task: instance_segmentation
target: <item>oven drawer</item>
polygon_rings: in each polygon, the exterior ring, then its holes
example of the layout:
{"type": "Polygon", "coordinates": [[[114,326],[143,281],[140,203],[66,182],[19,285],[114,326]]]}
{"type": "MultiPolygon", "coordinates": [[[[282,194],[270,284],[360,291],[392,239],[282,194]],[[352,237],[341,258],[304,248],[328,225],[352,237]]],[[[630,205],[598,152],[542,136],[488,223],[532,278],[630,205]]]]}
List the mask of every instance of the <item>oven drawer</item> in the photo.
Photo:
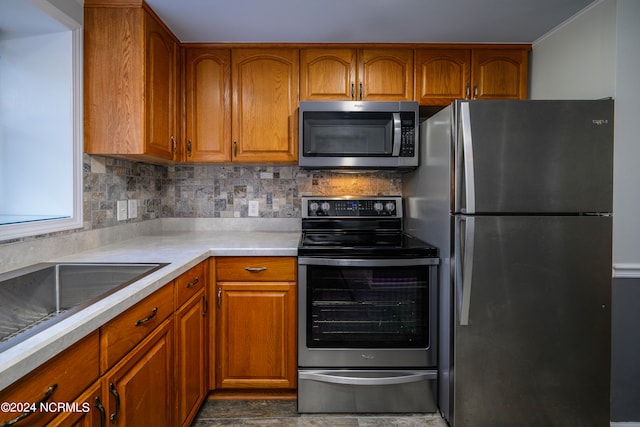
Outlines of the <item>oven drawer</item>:
{"type": "Polygon", "coordinates": [[[436,412],[437,370],[311,370],[299,369],[298,374],[298,411],[302,413],[393,413],[436,412]]]}

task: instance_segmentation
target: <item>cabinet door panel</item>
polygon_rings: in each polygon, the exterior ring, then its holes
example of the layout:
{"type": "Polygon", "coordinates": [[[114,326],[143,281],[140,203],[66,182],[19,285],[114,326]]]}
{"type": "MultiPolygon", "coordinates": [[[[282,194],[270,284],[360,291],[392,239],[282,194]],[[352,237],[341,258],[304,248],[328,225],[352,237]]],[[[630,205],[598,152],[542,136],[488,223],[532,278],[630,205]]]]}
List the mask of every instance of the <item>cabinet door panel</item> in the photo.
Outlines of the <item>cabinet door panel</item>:
{"type": "Polygon", "coordinates": [[[176,340],[177,352],[176,389],[178,393],[177,400],[177,425],[189,426],[206,396],[207,390],[207,379],[206,358],[207,354],[206,325],[208,320],[206,316],[206,301],[204,297],[204,290],[202,290],[175,314],[177,338],[176,340]]]}
{"type": "Polygon", "coordinates": [[[296,379],[295,342],[295,300],[295,283],[291,282],[236,283],[232,282],[221,282],[217,284],[220,291],[218,312],[217,349],[217,359],[218,365],[217,386],[222,389],[275,388],[294,388],[296,379]]]}
{"type": "Polygon", "coordinates": [[[298,104],[299,58],[298,49],[233,49],[232,54],[232,81],[233,89],[232,112],[232,137],[234,146],[232,155],[233,161],[257,162],[274,161],[293,162],[297,160],[297,125],[296,112],[298,104]]]}
{"type": "Polygon", "coordinates": [[[48,426],[51,427],[100,427],[107,425],[107,417],[106,410],[104,406],[105,402],[102,393],[101,381],[98,381],[90,387],[79,397],[74,401],[78,405],[79,411],[74,411],[64,412],[54,419],[48,426]]]}
{"type": "Polygon", "coordinates": [[[186,119],[187,161],[231,161],[231,89],[230,50],[222,49],[188,48],[186,54],[186,119]]]}
{"type": "Polygon", "coordinates": [[[474,49],[472,53],[472,60],[473,68],[472,72],[474,99],[527,99],[527,83],[528,51],[520,49],[474,49]]]}
{"type": "Polygon", "coordinates": [[[471,51],[467,49],[419,49],[416,53],[416,78],[417,94],[416,98],[420,104],[431,105],[447,105],[456,99],[467,99],[470,95],[471,51]]]}
{"type": "Polygon", "coordinates": [[[413,87],[414,72],[413,59],[413,49],[360,49],[358,63],[358,80],[362,86],[356,89],[362,93],[357,98],[365,100],[409,101],[413,99],[414,92],[413,87]]]}
{"type": "Polygon", "coordinates": [[[356,49],[301,49],[301,67],[300,71],[301,79],[301,100],[351,100],[355,97],[356,61],[356,49]]]}
{"type": "Polygon", "coordinates": [[[165,426],[170,427],[174,425],[173,420],[174,395],[173,390],[173,320],[168,320],[115,367],[111,374],[105,377],[103,395],[109,396],[108,417],[112,418],[112,425],[133,427],[142,426],[165,426]]]}
{"type": "Polygon", "coordinates": [[[172,159],[174,153],[176,133],[177,77],[177,48],[176,44],[156,21],[147,14],[145,20],[147,28],[147,56],[146,79],[146,93],[145,97],[147,118],[146,149],[147,154],[172,159]]]}

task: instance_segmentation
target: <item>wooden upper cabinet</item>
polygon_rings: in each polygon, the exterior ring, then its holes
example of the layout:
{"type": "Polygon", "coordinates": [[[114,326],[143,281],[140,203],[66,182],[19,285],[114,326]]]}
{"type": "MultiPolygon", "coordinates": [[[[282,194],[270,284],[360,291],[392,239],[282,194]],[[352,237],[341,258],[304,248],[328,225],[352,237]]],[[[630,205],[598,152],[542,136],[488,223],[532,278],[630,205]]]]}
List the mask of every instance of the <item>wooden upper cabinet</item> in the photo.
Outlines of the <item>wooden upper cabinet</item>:
{"type": "Polygon", "coordinates": [[[146,124],[147,128],[146,139],[146,152],[151,155],[169,159],[173,159],[177,143],[177,106],[178,102],[177,91],[177,53],[178,49],[177,42],[172,39],[158,22],[149,15],[145,13],[146,41],[146,64],[145,87],[146,91],[145,104],[146,124]]]}
{"type": "Polygon", "coordinates": [[[423,48],[416,50],[416,98],[421,105],[447,105],[456,99],[527,99],[528,60],[528,48],[476,48],[472,49],[456,48],[423,48]]]}
{"type": "Polygon", "coordinates": [[[141,7],[105,7],[97,2],[85,2],[84,17],[84,110],[85,116],[84,133],[85,153],[124,156],[153,163],[162,163],[174,160],[175,140],[178,134],[177,123],[177,42],[152,14],[141,7]]]}
{"type": "Polygon", "coordinates": [[[222,162],[231,160],[231,75],[230,68],[231,54],[229,49],[186,48],[186,127],[185,131],[186,151],[186,161],[201,162],[222,162]]]}
{"type": "Polygon", "coordinates": [[[300,50],[300,81],[301,87],[300,100],[351,100],[355,96],[356,74],[356,49],[344,49],[336,48],[332,49],[320,48],[309,48],[300,50]]]}
{"type": "Polygon", "coordinates": [[[270,49],[260,48],[241,48],[232,50],[232,160],[242,162],[297,162],[297,116],[299,81],[299,50],[291,48],[270,49]]]}
{"type": "Polygon", "coordinates": [[[396,101],[413,99],[413,49],[370,48],[362,49],[338,48],[303,48],[301,52],[301,100],[389,100],[396,101]]]}
{"type": "Polygon", "coordinates": [[[391,49],[387,48],[377,49],[360,49],[358,53],[358,87],[356,87],[358,99],[382,101],[413,101],[413,82],[414,78],[413,49],[391,49]]]}
{"type": "Polygon", "coordinates": [[[471,54],[470,50],[464,49],[418,49],[416,53],[416,99],[420,104],[429,105],[448,105],[453,99],[469,99],[470,90],[471,70],[470,64],[471,54]]]}
{"type": "Polygon", "coordinates": [[[528,51],[521,49],[473,49],[472,53],[473,99],[527,99],[528,51]]]}

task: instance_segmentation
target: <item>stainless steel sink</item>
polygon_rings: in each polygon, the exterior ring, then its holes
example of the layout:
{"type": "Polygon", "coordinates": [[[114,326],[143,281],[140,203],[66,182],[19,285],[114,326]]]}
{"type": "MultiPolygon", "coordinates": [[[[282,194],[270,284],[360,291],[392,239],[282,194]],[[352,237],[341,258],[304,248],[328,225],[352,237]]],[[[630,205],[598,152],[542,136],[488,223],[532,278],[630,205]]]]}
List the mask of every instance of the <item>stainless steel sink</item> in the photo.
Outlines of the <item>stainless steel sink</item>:
{"type": "Polygon", "coordinates": [[[167,265],[162,263],[43,263],[11,272],[0,274],[0,352],[43,330],[124,287],[167,265]]]}

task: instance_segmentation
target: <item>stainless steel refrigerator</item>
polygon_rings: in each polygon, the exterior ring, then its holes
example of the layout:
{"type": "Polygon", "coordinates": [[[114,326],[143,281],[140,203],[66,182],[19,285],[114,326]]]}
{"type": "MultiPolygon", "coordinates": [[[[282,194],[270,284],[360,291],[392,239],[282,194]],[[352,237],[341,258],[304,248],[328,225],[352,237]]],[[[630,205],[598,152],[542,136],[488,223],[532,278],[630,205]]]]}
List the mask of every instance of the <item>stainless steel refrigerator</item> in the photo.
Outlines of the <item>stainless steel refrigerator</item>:
{"type": "Polygon", "coordinates": [[[608,426],[610,417],[610,354],[612,231],[613,100],[586,101],[456,101],[421,124],[421,163],[418,170],[403,177],[405,203],[405,231],[439,247],[441,255],[439,298],[439,408],[453,427],[546,426],[608,426]]]}

